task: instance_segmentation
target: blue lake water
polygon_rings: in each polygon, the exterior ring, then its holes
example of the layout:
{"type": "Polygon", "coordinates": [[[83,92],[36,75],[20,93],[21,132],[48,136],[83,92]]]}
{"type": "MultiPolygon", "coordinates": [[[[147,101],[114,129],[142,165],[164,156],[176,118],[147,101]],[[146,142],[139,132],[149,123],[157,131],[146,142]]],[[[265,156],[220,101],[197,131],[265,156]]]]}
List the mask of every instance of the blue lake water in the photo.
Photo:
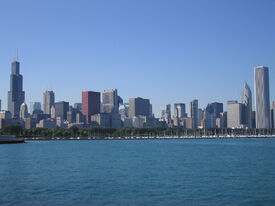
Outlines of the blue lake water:
{"type": "Polygon", "coordinates": [[[42,206],[64,205],[68,206],[95,205],[156,205],[160,206],[187,205],[205,205],[209,206],[232,205],[275,205],[275,139],[213,139],[211,140],[147,140],[111,141],[31,141],[25,144],[7,145],[0,145],[0,205],[29,205],[42,206]]]}

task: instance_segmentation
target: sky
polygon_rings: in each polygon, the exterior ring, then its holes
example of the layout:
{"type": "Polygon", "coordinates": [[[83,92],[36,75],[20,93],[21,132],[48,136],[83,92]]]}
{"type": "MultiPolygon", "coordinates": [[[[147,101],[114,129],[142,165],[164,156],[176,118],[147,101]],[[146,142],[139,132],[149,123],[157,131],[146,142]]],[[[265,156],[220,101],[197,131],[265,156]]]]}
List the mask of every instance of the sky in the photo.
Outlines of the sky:
{"type": "Polygon", "coordinates": [[[159,117],[162,104],[186,103],[188,114],[191,99],[199,99],[199,108],[205,108],[207,104],[215,101],[224,103],[224,110],[228,100],[236,100],[241,101],[241,91],[246,81],[250,86],[254,97],[254,67],[260,65],[269,66],[270,84],[270,100],[275,102],[275,71],[275,0],[118,0],[46,0],[0,0],[0,77],[2,109],[6,109],[9,86],[9,77],[11,70],[11,63],[17,52],[21,66],[21,73],[24,79],[24,89],[26,93],[26,103],[37,101],[43,102],[43,92],[47,90],[53,90],[57,101],[81,102],[81,92],[89,90],[101,92],[105,89],[117,89],[120,96],[127,102],[129,98],[136,97],[149,98],[153,106],[153,112],[159,117]]]}

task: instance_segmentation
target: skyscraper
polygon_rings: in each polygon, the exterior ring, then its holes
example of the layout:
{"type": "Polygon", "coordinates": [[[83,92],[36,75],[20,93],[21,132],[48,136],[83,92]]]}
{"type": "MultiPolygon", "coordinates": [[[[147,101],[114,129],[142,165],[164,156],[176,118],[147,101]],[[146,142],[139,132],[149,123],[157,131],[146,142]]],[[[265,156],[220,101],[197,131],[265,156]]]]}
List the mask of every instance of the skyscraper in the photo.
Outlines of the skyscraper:
{"type": "Polygon", "coordinates": [[[174,106],[174,118],[183,118],[187,117],[185,104],[183,103],[175,103],[174,106]]]}
{"type": "Polygon", "coordinates": [[[74,108],[81,112],[82,110],[82,103],[75,103],[74,106],[74,108]]]}
{"type": "Polygon", "coordinates": [[[119,113],[119,104],[122,103],[123,103],[121,98],[118,95],[117,89],[113,89],[109,90],[104,90],[102,94],[102,101],[103,113],[119,113]]]}
{"type": "Polygon", "coordinates": [[[244,104],[238,103],[238,101],[228,101],[227,104],[227,124],[228,128],[243,128],[245,126],[244,123],[243,117],[243,113],[245,106],[244,104]]]}
{"type": "Polygon", "coordinates": [[[198,127],[198,101],[199,100],[195,99],[191,101],[190,106],[190,112],[192,120],[192,128],[195,129],[198,127]]]}
{"type": "Polygon", "coordinates": [[[162,106],[161,115],[162,119],[166,121],[168,123],[170,121],[171,117],[171,106],[170,104],[166,104],[162,106]]]}
{"type": "Polygon", "coordinates": [[[83,92],[82,93],[82,114],[85,115],[86,123],[90,123],[91,121],[91,115],[98,114],[100,113],[100,94],[99,92],[89,91],[85,91],[83,92]]]}
{"type": "Polygon", "coordinates": [[[30,106],[29,109],[30,107],[29,111],[31,115],[33,112],[33,111],[37,110],[41,110],[41,103],[39,102],[30,102],[30,106]]]}
{"type": "Polygon", "coordinates": [[[57,102],[54,104],[55,114],[55,118],[60,117],[62,121],[63,120],[67,120],[67,113],[69,110],[69,102],[61,101],[62,102],[57,102]]]}
{"type": "Polygon", "coordinates": [[[184,125],[184,118],[186,118],[187,117],[185,104],[183,103],[175,103],[174,106],[174,112],[173,121],[173,125],[177,127],[183,127],[184,125]]]}
{"type": "Polygon", "coordinates": [[[130,98],[129,101],[129,117],[132,118],[135,116],[141,115],[144,116],[150,116],[150,101],[149,99],[145,99],[138,97],[136,98],[130,98]]]}
{"type": "Polygon", "coordinates": [[[270,128],[270,106],[269,85],[269,72],[268,67],[260,66],[258,66],[254,68],[255,86],[255,97],[256,117],[256,127],[259,128],[270,128]]]}
{"type": "Polygon", "coordinates": [[[244,111],[245,119],[245,123],[249,129],[250,128],[252,127],[252,95],[251,90],[248,84],[246,82],[245,85],[242,91],[242,104],[246,105],[245,106],[245,113],[244,111]]]}
{"type": "Polygon", "coordinates": [[[10,80],[10,90],[8,93],[8,111],[10,111],[14,117],[19,117],[20,108],[21,104],[25,101],[25,93],[23,90],[23,77],[20,73],[20,63],[16,60],[12,62],[10,80]]]}
{"type": "Polygon", "coordinates": [[[28,108],[26,104],[24,103],[22,103],[20,107],[20,119],[23,120],[28,117],[28,108]]]}
{"type": "Polygon", "coordinates": [[[51,107],[54,105],[55,101],[55,93],[52,91],[45,91],[44,96],[44,100],[43,104],[44,114],[46,114],[50,115],[51,113],[51,107]]]}
{"type": "Polygon", "coordinates": [[[205,126],[209,128],[215,128],[216,126],[216,119],[220,117],[220,113],[224,112],[223,111],[223,103],[213,102],[215,103],[208,104],[205,110],[205,120],[206,120],[205,124],[206,124],[205,126]]]}
{"type": "Polygon", "coordinates": [[[271,123],[270,127],[273,128],[275,128],[275,102],[272,102],[271,111],[271,123]]]}
{"type": "Polygon", "coordinates": [[[0,112],[2,110],[1,105],[1,98],[0,101],[0,112]]]}

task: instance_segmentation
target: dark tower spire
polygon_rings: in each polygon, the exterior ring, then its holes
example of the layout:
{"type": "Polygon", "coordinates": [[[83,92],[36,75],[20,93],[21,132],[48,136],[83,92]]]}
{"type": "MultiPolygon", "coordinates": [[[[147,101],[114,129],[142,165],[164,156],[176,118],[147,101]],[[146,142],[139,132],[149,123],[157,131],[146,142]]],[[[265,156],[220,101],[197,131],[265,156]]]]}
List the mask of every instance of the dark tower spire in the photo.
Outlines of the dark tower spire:
{"type": "Polygon", "coordinates": [[[10,85],[10,90],[8,93],[8,110],[12,113],[13,117],[19,117],[20,107],[23,102],[24,104],[25,98],[25,93],[23,90],[23,77],[20,73],[20,64],[18,60],[18,56],[17,54],[17,59],[12,62],[11,66],[10,85]]]}

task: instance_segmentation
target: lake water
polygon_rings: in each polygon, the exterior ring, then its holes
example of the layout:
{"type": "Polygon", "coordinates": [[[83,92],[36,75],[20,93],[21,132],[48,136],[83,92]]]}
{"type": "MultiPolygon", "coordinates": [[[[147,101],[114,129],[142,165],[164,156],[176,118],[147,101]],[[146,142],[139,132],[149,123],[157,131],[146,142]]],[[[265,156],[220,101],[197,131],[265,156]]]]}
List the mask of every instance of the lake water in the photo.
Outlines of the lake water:
{"type": "Polygon", "coordinates": [[[147,140],[111,141],[31,141],[25,144],[7,145],[0,145],[0,205],[17,205],[52,206],[61,205],[72,206],[91,205],[95,206],[114,205],[156,205],[160,206],[187,205],[205,205],[209,206],[234,205],[275,205],[275,139],[207,139],[205,140],[147,140]]]}

